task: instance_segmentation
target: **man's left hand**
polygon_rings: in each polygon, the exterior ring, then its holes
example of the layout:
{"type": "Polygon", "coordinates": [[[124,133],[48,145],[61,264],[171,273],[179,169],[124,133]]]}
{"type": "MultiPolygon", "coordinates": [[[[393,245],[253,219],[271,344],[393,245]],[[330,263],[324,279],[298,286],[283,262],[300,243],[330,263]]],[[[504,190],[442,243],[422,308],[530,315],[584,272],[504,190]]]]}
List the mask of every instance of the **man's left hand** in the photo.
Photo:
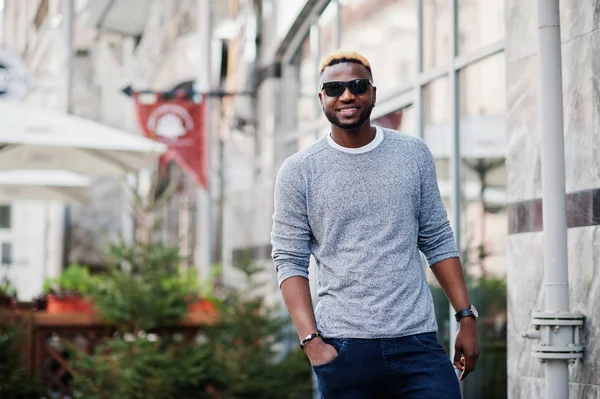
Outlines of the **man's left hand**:
{"type": "Polygon", "coordinates": [[[455,347],[454,364],[455,368],[461,371],[460,381],[463,381],[469,373],[475,370],[476,364],[479,354],[479,348],[477,332],[476,320],[470,317],[465,317],[459,321],[460,327],[456,336],[455,347]]]}

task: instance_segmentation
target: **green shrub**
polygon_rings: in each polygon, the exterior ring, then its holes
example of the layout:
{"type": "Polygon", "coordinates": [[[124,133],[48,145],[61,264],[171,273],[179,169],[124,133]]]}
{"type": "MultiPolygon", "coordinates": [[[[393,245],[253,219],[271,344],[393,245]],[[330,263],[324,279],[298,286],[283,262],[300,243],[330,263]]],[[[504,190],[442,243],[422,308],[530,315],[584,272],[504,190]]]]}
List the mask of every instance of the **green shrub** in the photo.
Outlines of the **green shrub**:
{"type": "Polygon", "coordinates": [[[85,295],[89,294],[95,282],[95,278],[90,275],[89,269],[85,266],[76,264],[66,267],[57,278],[47,279],[44,284],[44,293],[61,296],[80,295],[85,295]]]}
{"type": "Polygon", "coordinates": [[[167,342],[155,335],[142,333],[135,336],[130,334],[114,337],[98,347],[93,355],[89,356],[81,352],[76,352],[74,363],[80,371],[75,377],[74,382],[75,390],[74,394],[76,398],[95,399],[124,398],[130,399],[210,398],[210,392],[222,384],[212,376],[220,374],[214,370],[210,348],[206,345],[193,346],[183,342],[178,342],[169,337],[167,342]]]}
{"type": "MultiPolygon", "coordinates": [[[[258,285],[254,277],[261,271],[254,264],[238,266],[246,278],[244,290],[224,290],[219,322],[207,329],[208,342],[214,347],[216,357],[214,361],[221,364],[226,373],[226,385],[218,397],[230,399],[248,399],[252,398],[271,399],[292,399],[311,398],[312,386],[312,373],[309,361],[303,352],[298,347],[286,354],[276,349],[278,345],[292,337],[285,334],[286,328],[289,324],[289,319],[280,316],[279,308],[266,306],[263,297],[254,294],[258,285]]],[[[295,334],[292,339],[296,341],[295,334]]]]}
{"type": "MultiPolygon", "coordinates": [[[[112,249],[116,264],[101,278],[92,293],[96,307],[104,317],[117,324],[119,334],[106,341],[90,355],[81,350],[74,350],[71,363],[75,371],[73,385],[76,397],[90,399],[120,398],[127,399],[299,399],[310,398],[312,390],[311,369],[307,357],[298,349],[285,354],[275,349],[285,338],[284,331],[290,320],[279,318],[277,308],[267,307],[261,297],[252,295],[253,284],[248,284],[249,290],[223,290],[215,294],[222,298],[217,302],[218,320],[191,339],[186,339],[170,330],[184,316],[188,301],[197,297],[200,284],[193,274],[181,273],[176,250],[156,244],[136,243],[129,247],[117,246],[112,249]]],[[[250,282],[256,269],[244,269],[250,282]]]]}
{"type": "Polygon", "coordinates": [[[107,321],[114,323],[120,331],[136,333],[141,330],[145,331],[162,326],[170,326],[178,323],[186,313],[188,303],[195,297],[194,293],[198,290],[194,274],[180,273],[180,259],[176,249],[166,247],[160,244],[145,244],[137,242],[130,246],[116,245],[111,247],[110,255],[113,262],[105,274],[99,278],[91,291],[91,296],[97,309],[107,321]]]}

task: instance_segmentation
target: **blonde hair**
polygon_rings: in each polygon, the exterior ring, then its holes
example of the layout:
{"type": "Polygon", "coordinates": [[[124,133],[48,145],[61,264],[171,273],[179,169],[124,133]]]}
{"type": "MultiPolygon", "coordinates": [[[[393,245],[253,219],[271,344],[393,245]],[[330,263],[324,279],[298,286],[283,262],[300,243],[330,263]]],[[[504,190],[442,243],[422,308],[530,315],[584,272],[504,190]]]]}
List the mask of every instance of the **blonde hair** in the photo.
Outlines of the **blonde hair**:
{"type": "Polygon", "coordinates": [[[364,66],[369,72],[372,76],[371,65],[367,58],[358,53],[354,51],[340,50],[336,50],[323,59],[320,64],[319,69],[319,73],[322,74],[325,68],[339,63],[348,62],[352,62],[360,64],[364,66]]]}

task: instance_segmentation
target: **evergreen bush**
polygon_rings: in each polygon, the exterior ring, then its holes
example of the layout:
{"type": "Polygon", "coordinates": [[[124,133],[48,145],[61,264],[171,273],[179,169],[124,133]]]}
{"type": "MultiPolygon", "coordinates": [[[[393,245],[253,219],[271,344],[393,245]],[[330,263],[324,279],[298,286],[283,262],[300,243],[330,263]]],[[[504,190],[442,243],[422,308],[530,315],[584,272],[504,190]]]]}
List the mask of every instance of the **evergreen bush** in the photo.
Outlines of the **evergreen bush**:
{"type": "Polygon", "coordinates": [[[220,298],[217,302],[218,316],[216,324],[206,326],[191,340],[171,331],[182,320],[188,303],[199,296],[199,285],[194,275],[181,270],[176,249],[154,243],[146,244],[137,242],[129,246],[119,245],[112,248],[114,264],[91,293],[98,310],[106,319],[116,324],[118,333],[106,341],[91,354],[74,349],[71,363],[76,373],[73,383],[75,397],[89,399],[121,398],[126,399],[250,399],[302,399],[311,397],[312,385],[310,364],[305,355],[298,349],[285,353],[275,348],[286,339],[284,332],[289,321],[279,316],[277,308],[266,306],[263,298],[257,294],[252,280],[258,269],[254,267],[241,268],[248,282],[245,289],[222,289],[214,294],[220,298]]]}

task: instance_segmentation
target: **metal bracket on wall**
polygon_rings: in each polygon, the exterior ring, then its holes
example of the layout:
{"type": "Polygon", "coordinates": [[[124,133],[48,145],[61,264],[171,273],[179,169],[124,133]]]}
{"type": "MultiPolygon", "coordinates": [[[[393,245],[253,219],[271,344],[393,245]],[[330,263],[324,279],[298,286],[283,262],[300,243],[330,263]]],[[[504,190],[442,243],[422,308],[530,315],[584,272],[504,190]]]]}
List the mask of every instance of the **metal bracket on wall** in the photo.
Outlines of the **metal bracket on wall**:
{"type": "Polygon", "coordinates": [[[532,312],[532,321],[535,331],[531,331],[522,333],[522,338],[541,340],[540,344],[532,346],[532,356],[539,359],[542,363],[547,360],[567,360],[571,363],[583,358],[584,347],[582,333],[585,317],[583,314],[579,313],[555,312],[557,313],[541,312],[532,312]],[[562,329],[569,329],[569,341],[566,343],[557,344],[555,339],[556,335],[562,329]]]}

